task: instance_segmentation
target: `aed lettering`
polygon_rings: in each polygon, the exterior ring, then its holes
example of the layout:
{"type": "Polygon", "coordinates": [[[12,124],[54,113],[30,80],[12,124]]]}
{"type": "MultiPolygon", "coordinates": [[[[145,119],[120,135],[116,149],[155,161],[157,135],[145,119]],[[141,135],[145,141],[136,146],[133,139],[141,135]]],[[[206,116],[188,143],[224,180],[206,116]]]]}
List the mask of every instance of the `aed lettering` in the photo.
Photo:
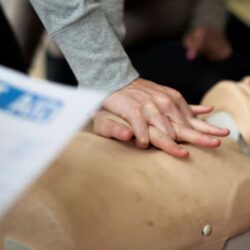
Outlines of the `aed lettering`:
{"type": "Polygon", "coordinates": [[[10,104],[8,108],[10,112],[16,115],[33,121],[40,122],[47,122],[52,119],[59,110],[61,105],[58,103],[38,96],[27,94],[25,94],[21,96],[16,100],[10,104]]]}
{"type": "Polygon", "coordinates": [[[6,83],[0,82],[0,111],[6,112],[19,118],[28,120],[34,122],[43,123],[47,123],[53,119],[63,107],[63,103],[61,100],[49,97],[44,96],[11,86],[11,85],[6,83]]]}

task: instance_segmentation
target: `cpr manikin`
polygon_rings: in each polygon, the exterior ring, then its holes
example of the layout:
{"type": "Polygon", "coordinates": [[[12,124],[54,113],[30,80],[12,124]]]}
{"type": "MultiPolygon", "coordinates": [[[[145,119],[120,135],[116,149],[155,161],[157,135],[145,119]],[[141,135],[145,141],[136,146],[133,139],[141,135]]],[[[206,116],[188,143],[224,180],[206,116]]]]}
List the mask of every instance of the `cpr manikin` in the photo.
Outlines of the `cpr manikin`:
{"type": "MultiPolygon", "coordinates": [[[[21,249],[56,250],[178,250],[245,250],[250,249],[249,230],[250,232],[250,158],[242,153],[242,146],[237,144],[238,136],[225,140],[220,148],[212,150],[208,150],[188,145],[184,145],[190,152],[191,157],[187,160],[174,158],[157,149],[141,150],[136,148],[132,142],[126,144],[113,140],[106,139],[88,132],[82,132],[77,135],[70,145],[48,170],[23,196],[8,212],[0,224],[0,250],[5,244],[6,250],[12,244],[20,244],[21,249]]],[[[250,145],[250,86],[247,78],[239,85],[228,82],[221,83],[208,93],[203,103],[215,105],[216,112],[224,112],[233,119],[240,131],[235,131],[234,135],[240,132],[244,141],[250,145]]]]}

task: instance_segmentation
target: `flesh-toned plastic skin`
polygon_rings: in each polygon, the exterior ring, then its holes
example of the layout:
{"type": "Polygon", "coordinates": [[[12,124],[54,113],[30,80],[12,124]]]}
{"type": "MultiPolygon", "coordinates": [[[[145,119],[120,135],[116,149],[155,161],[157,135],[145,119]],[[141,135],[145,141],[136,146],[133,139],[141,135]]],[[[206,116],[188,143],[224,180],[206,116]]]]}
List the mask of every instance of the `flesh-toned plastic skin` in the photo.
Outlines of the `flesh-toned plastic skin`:
{"type": "Polygon", "coordinates": [[[234,118],[241,133],[246,141],[250,146],[250,86],[250,77],[246,77],[240,82],[236,83],[232,81],[223,81],[218,84],[207,93],[204,98],[202,102],[203,104],[207,104],[215,106],[215,111],[225,111],[230,114],[234,118]]]}
{"type": "Polygon", "coordinates": [[[220,148],[211,150],[184,145],[190,152],[191,157],[187,160],[176,159],[156,149],[142,150],[136,148],[133,143],[124,143],[103,138],[88,132],[83,132],[78,134],[64,152],[47,171],[23,196],[8,212],[0,223],[0,250],[6,237],[19,241],[32,248],[40,250],[144,250],[222,250],[227,240],[237,235],[250,231],[250,158],[241,153],[238,145],[226,139],[220,148]],[[208,237],[202,234],[203,228],[209,224],[212,228],[212,232],[208,237]]]}

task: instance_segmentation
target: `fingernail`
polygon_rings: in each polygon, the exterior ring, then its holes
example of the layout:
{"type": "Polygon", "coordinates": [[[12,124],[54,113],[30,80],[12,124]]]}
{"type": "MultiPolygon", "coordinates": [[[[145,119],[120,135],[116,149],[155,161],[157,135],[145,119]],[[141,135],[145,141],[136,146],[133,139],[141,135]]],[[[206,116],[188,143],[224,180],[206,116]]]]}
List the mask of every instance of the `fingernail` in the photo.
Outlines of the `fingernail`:
{"type": "Polygon", "coordinates": [[[211,141],[216,142],[216,143],[220,141],[219,140],[215,138],[211,138],[211,141]]]}
{"type": "Polygon", "coordinates": [[[123,130],[121,134],[121,136],[125,139],[130,138],[128,137],[132,137],[132,132],[129,130],[123,130]]]}
{"type": "Polygon", "coordinates": [[[232,132],[228,129],[222,128],[221,131],[223,134],[228,135],[232,132]]]}
{"type": "Polygon", "coordinates": [[[218,139],[213,138],[212,137],[211,142],[213,142],[214,145],[212,145],[217,147],[221,145],[221,141],[218,139]]]}
{"type": "Polygon", "coordinates": [[[184,154],[188,154],[188,151],[186,149],[182,148],[180,148],[180,151],[184,154]]]}
{"type": "Polygon", "coordinates": [[[148,140],[146,138],[142,138],[142,140],[141,138],[139,142],[144,145],[147,145],[148,144],[148,140]]]}
{"type": "Polygon", "coordinates": [[[181,148],[180,150],[182,154],[181,157],[188,158],[189,156],[189,152],[185,149],[181,148]]]}
{"type": "Polygon", "coordinates": [[[144,139],[139,139],[141,140],[137,140],[137,144],[139,147],[144,149],[148,147],[148,140],[144,139]]]}

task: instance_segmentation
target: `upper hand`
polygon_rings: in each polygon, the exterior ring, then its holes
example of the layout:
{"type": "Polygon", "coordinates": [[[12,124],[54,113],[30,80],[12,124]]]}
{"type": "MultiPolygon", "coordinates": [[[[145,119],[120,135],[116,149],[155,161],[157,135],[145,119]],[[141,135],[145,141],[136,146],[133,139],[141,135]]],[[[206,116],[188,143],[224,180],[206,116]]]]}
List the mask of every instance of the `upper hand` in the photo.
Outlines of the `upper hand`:
{"type": "Polygon", "coordinates": [[[232,48],[229,42],[226,38],[223,33],[213,28],[203,27],[199,27],[201,28],[196,28],[187,34],[184,39],[184,46],[186,47],[187,51],[187,59],[192,60],[196,58],[200,55],[202,55],[206,57],[209,61],[221,61],[227,59],[232,53],[232,48]]]}
{"type": "Polygon", "coordinates": [[[167,87],[161,86],[152,82],[139,78],[119,91],[115,92],[106,99],[103,104],[103,108],[122,118],[130,124],[133,129],[138,147],[145,148],[149,145],[149,136],[148,125],[151,125],[157,128],[174,140],[176,139],[176,134],[171,122],[174,121],[182,126],[191,128],[192,126],[188,119],[192,116],[192,112],[184,99],[179,92],[167,87]]]}
{"type": "MultiPolygon", "coordinates": [[[[217,147],[220,143],[218,139],[211,138],[204,134],[206,134],[223,136],[228,134],[228,130],[218,129],[210,126],[203,122],[197,120],[194,116],[197,114],[210,112],[213,108],[209,107],[205,107],[201,106],[190,108],[180,93],[170,88],[158,85],[152,82],[141,79],[138,79],[123,89],[114,93],[106,99],[103,104],[103,108],[123,119],[127,122],[131,128],[132,133],[135,135],[137,145],[141,148],[146,148],[152,140],[150,142],[150,128],[155,128],[162,136],[162,138],[168,138],[168,147],[165,151],[177,156],[184,156],[188,153],[184,151],[174,142],[177,141],[185,141],[209,147],[217,147]]],[[[114,137],[118,139],[116,128],[119,132],[121,127],[114,123],[111,129],[104,122],[101,131],[95,131],[105,137],[114,137]]]]}

